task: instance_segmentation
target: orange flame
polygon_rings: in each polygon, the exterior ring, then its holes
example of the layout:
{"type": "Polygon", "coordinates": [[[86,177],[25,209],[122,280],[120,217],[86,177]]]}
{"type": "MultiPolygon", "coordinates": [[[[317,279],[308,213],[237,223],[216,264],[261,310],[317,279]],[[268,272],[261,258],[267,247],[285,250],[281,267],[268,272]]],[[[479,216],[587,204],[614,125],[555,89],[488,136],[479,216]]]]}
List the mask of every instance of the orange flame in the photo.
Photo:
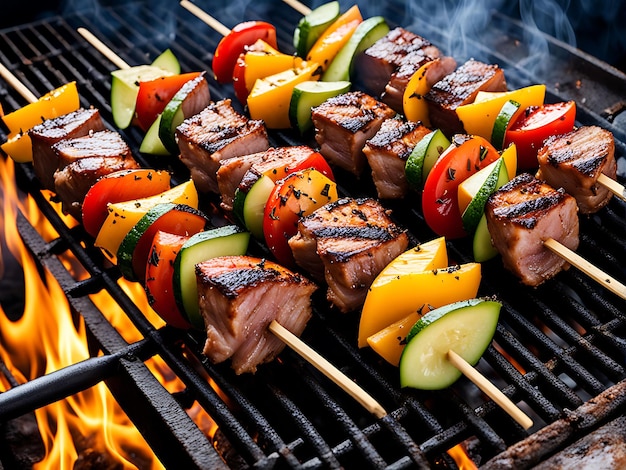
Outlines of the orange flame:
{"type": "MultiPolygon", "coordinates": [[[[20,383],[27,381],[83,360],[89,357],[85,328],[82,318],[73,318],[67,299],[55,278],[46,271],[42,274],[23,243],[14,223],[19,209],[46,240],[54,239],[57,235],[32,198],[19,194],[16,187],[13,160],[0,160],[0,176],[1,180],[0,201],[4,209],[0,213],[0,228],[4,245],[0,244],[0,277],[4,279],[7,256],[12,255],[21,265],[25,282],[24,313],[18,320],[11,321],[0,306],[0,358],[20,383]]],[[[124,468],[163,468],[137,430],[115,401],[104,384],[101,383],[85,391],[35,411],[46,453],[45,458],[34,467],[38,469],[70,469],[80,459],[95,455],[102,456],[124,468]]],[[[90,297],[125,339],[128,343],[140,340],[142,336],[115,301],[104,291],[90,297]]],[[[163,326],[163,322],[149,306],[142,285],[121,280],[120,285],[142,310],[155,327],[163,326]]],[[[169,391],[179,390],[184,386],[158,356],[145,363],[169,391]]],[[[69,254],[64,254],[61,260],[76,279],[86,276],[78,262],[69,254]]],[[[0,376],[0,390],[5,391],[11,386],[0,376]]],[[[66,222],[70,226],[76,222],[68,216],[66,222]]]]}
{"type": "Polygon", "coordinates": [[[450,449],[447,452],[453,459],[457,465],[460,470],[476,470],[478,468],[469,456],[466,451],[463,442],[450,449]]]}

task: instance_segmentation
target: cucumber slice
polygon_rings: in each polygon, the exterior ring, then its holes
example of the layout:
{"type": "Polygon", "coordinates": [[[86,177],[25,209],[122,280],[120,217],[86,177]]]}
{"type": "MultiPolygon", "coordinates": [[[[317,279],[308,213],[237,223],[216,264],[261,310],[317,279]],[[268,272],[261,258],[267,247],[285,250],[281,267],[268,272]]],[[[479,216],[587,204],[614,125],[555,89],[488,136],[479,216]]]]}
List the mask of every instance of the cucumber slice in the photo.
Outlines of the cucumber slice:
{"type": "Polygon", "coordinates": [[[475,195],[463,212],[462,217],[463,227],[469,234],[473,234],[484,212],[484,208],[488,198],[495,190],[509,181],[508,172],[503,158],[502,157],[486,167],[490,170],[484,173],[487,174],[475,195]]]}
{"type": "Polygon", "coordinates": [[[349,81],[324,82],[316,81],[305,81],[295,86],[292,93],[289,109],[289,115],[290,121],[293,127],[297,127],[302,134],[312,128],[311,112],[312,108],[321,104],[328,99],[349,91],[351,84],[349,81]]]}
{"type": "Polygon", "coordinates": [[[399,367],[401,386],[429,390],[443,389],[451,385],[461,376],[461,372],[446,359],[448,351],[453,350],[471,364],[475,366],[491,342],[497,326],[501,303],[494,300],[482,299],[471,299],[450,304],[428,312],[417,321],[407,336],[407,344],[401,356],[399,367]]]}
{"type": "Polygon", "coordinates": [[[145,154],[152,155],[166,156],[171,154],[165,147],[159,137],[159,129],[162,115],[159,114],[146,133],[139,149],[140,152],[145,154]]]}
{"type": "Polygon", "coordinates": [[[505,102],[495,120],[490,142],[499,150],[503,149],[506,132],[511,122],[517,114],[521,105],[519,102],[513,100],[509,100],[505,102]]]}
{"type": "Polygon", "coordinates": [[[405,173],[407,181],[410,187],[416,190],[420,190],[425,182],[429,172],[443,152],[450,146],[450,142],[441,130],[437,129],[428,134],[421,140],[417,144],[407,159],[405,166],[405,173]]]}
{"type": "Polygon", "coordinates": [[[294,31],[293,44],[296,50],[297,55],[301,57],[305,57],[315,42],[321,35],[340,15],[340,6],[338,1],[332,1],[316,8],[300,20],[294,31]]]}
{"type": "Polygon", "coordinates": [[[198,295],[195,266],[197,263],[220,256],[237,255],[242,255],[246,253],[250,237],[249,233],[234,225],[229,225],[201,232],[192,236],[185,242],[177,255],[174,265],[174,272],[173,281],[175,298],[180,309],[195,328],[203,329],[204,321],[199,310],[198,295]]]}
{"type": "Polygon", "coordinates": [[[141,238],[151,225],[158,219],[167,212],[173,209],[176,205],[172,203],[163,203],[155,206],[148,211],[133,227],[126,235],[119,246],[117,254],[117,265],[125,278],[131,280],[136,280],[132,264],[133,256],[135,249],[141,238]]]}
{"type": "Polygon", "coordinates": [[[481,263],[489,260],[498,255],[497,249],[493,246],[488,228],[487,221],[485,214],[483,213],[477,226],[474,234],[473,243],[473,254],[475,261],[481,263]]]}
{"type": "Polygon", "coordinates": [[[263,227],[264,209],[269,197],[275,186],[274,182],[270,177],[263,175],[253,184],[246,196],[243,205],[243,211],[242,213],[245,226],[252,234],[256,238],[260,240],[264,240],[263,227]]]}
{"type": "Polygon", "coordinates": [[[349,81],[351,77],[352,66],[354,58],[361,52],[365,50],[388,33],[390,29],[383,16],[376,16],[367,19],[360,23],[346,44],[339,51],[326,70],[322,77],[322,81],[349,81]]]}
{"type": "Polygon", "coordinates": [[[149,65],[142,65],[126,69],[122,69],[111,72],[112,79],[111,90],[111,108],[115,125],[121,129],[125,129],[130,126],[134,117],[137,97],[139,86],[139,82],[152,80],[160,77],[172,75],[172,73],[161,68],[149,65]]]}
{"type": "Polygon", "coordinates": [[[174,75],[181,74],[181,68],[180,64],[178,60],[172,51],[169,48],[164,51],[153,61],[151,65],[167,71],[174,75]]]}

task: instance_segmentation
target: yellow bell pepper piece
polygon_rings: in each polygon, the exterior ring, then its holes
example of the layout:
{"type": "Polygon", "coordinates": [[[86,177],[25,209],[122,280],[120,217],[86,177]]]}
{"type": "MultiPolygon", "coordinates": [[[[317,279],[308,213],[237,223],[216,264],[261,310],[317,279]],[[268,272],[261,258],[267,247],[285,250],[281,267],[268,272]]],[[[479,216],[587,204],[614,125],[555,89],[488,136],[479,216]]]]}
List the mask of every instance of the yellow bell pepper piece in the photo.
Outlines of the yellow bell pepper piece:
{"type": "Polygon", "coordinates": [[[28,134],[16,134],[9,137],[9,139],[5,143],[1,145],[2,150],[13,159],[16,163],[24,163],[32,161],[32,142],[28,134]]]}
{"type": "MultiPolygon", "coordinates": [[[[400,311],[395,312],[399,317],[390,325],[367,338],[368,344],[387,361],[397,366],[406,342],[406,337],[411,328],[420,316],[435,308],[450,304],[460,300],[475,298],[477,294],[481,278],[481,263],[468,263],[463,265],[417,273],[414,277],[412,291],[408,294],[413,302],[412,310],[405,312],[401,315],[400,311]]],[[[388,299],[388,304],[394,302],[388,299]]]]}
{"type": "Polygon", "coordinates": [[[495,121],[504,103],[511,99],[520,103],[519,113],[523,112],[528,106],[540,106],[544,103],[546,86],[541,84],[502,93],[494,93],[493,98],[457,107],[456,112],[464,127],[467,133],[473,135],[478,135],[490,140],[492,134],[495,121]]]}
{"type": "Polygon", "coordinates": [[[363,20],[361,13],[357,5],[354,5],[343,14],[332,24],[328,27],[312,47],[307,56],[307,61],[317,62],[325,71],[339,51],[348,41],[358,26],[363,20]]]}
{"type": "Polygon", "coordinates": [[[408,83],[403,96],[403,111],[406,119],[415,122],[421,121],[426,127],[430,126],[427,101],[423,98],[429,91],[432,85],[429,84],[426,76],[429,68],[441,61],[437,58],[421,66],[412,76],[408,83]]]}
{"type": "Polygon", "coordinates": [[[115,263],[118,250],[121,243],[126,235],[145,214],[156,205],[163,203],[185,204],[194,208],[198,209],[198,195],[194,182],[190,180],[157,195],[118,203],[111,203],[108,207],[109,214],[105,220],[96,238],[94,245],[101,248],[109,259],[115,263]]]}
{"type": "Polygon", "coordinates": [[[245,85],[247,90],[252,90],[256,80],[276,74],[289,69],[301,67],[303,60],[302,58],[282,53],[275,49],[264,41],[259,39],[252,49],[244,55],[245,69],[244,78],[245,76],[245,85]]]}
{"type": "Polygon", "coordinates": [[[358,347],[367,347],[367,338],[417,308],[413,299],[416,292],[422,289],[417,282],[419,273],[448,266],[447,250],[444,236],[407,250],[389,263],[379,274],[373,282],[368,291],[361,314],[358,336],[358,347]]]}
{"type": "Polygon", "coordinates": [[[316,73],[319,69],[318,63],[303,62],[302,67],[291,69],[257,80],[248,97],[247,103],[250,116],[253,119],[263,120],[268,128],[281,129],[290,127],[289,108],[294,87],[301,82],[312,80],[319,80],[320,74],[316,73]]]}

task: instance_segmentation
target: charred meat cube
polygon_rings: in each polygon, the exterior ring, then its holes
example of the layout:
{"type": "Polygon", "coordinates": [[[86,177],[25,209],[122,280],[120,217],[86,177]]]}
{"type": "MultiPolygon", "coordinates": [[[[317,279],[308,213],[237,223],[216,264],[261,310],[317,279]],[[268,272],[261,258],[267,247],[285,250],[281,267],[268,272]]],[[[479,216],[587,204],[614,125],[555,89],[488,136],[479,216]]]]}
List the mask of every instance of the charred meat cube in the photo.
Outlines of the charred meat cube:
{"type": "Polygon", "coordinates": [[[543,179],[549,184],[555,187],[561,187],[576,199],[580,212],[584,214],[594,213],[607,205],[613,194],[605,187],[596,181],[601,173],[612,179],[616,179],[617,167],[615,156],[615,146],[613,134],[609,131],[596,126],[583,126],[568,133],[548,138],[538,153],[539,170],[536,178],[543,179]]]}
{"type": "Polygon", "coordinates": [[[54,173],[59,167],[58,156],[51,146],[61,140],[85,136],[90,133],[106,130],[98,109],[92,108],[87,109],[81,108],[77,110],[53,119],[44,120],[41,124],[33,127],[29,132],[32,143],[33,155],[33,170],[44,188],[54,191],[54,173]]]}
{"type": "Polygon", "coordinates": [[[215,364],[231,358],[231,364],[236,373],[255,372],[258,365],[273,360],[284,347],[284,343],[267,329],[273,319],[297,336],[301,334],[311,316],[311,296],[317,287],[310,281],[273,262],[248,256],[227,256],[210,259],[196,265],[200,311],[203,316],[207,331],[204,353],[215,364]]]}
{"type": "Polygon", "coordinates": [[[354,74],[356,87],[365,90],[373,96],[380,98],[395,71],[403,64],[426,58],[432,59],[442,55],[438,48],[424,38],[401,27],[397,27],[360,54],[355,57],[354,74]]]}
{"type": "Polygon", "coordinates": [[[454,71],[457,65],[456,61],[451,57],[446,56],[434,57],[425,56],[420,53],[415,53],[408,56],[406,61],[394,72],[386,86],[383,94],[381,100],[399,113],[403,114],[404,110],[403,99],[406,88],[413,75],[424,65],[428,62],[433,62],[426,72],[425,77],[427,83],[431,87],[446,76],[454,71]]]}
{"type": "Polygon", "coordinates": [[[501,255],[505,267],[519,277],[522,283],[532,286],[537,286],[569,266],[567,262],[544,246],[544,241],[551,238],[572,250],[576,250],[579,243],[579,223],[575,199],[562,189],[556,189],[524,172],[506,184],[488,198],[485,209],[487,223],[493,244],[501,255]]]}
{"type": "Polygon", "coordinates": [[[359,176],[365,165],[365,157],[362,151],[366,141],[375,135],[384,120],[393,117],[396,113],[388,106],[369,95],[359,91],[353,91],[327,100],[320,105],[312,109],[312,118],[316,131],[315,138],[320,147],[320,152],[330,163],[342,168],[359,176]]]}
{"type": "Polygon", "coordinates": [[[217,172],[217,180],[221,198],[221,206],[226,210],[232,210],[236,189],[243,184],[246,190],[264,174],[269,173],[273,175],[284,174],[288,168],[296,168],[317,152],[309,146],[299,145],[300,146],[272,147],[265,151],[243,156],[230,158],[220,162],[220,166],[217,172]]]}
{"type": "Polygon", "coordinates": [[[361,306],[374,279],[387,264],[406,249],[409,241],[406,231],[394,224],[388,211],[373,199],[367,198],[359,199],[345,198],[324,206],[299,221],[297,234],[289,240],[296,263],[317,280],[325,280],[328,286],[327,299],[343,312],[353,311],[361,306]]]}
{"type": "Polygon", "coordinates": [[[464,132],[463,125],[456,113],[456,108],[462,105],[472,103],[479,91],[507,91],[506,82],[503,70],[496,65],[490,65],[470,59],[453,72],[434,84],[425,97],[428,103],[429,115],[432,127],[441,129],[448,136],[464,132]]]}
{"type": "Polygon", "coordinates": [[[199,113],[185,120],[176,130],[176,136],[180,151],[180,158],[190,171],[191,177],[199,191],[218,193],[217,174],[220,160],[258,152],[268,149],[269,145],[266,129],[262,121],[250,120],[233,109],[230,99],[225,99],[209,105],[199,113]]]}
{"type": "Polygon", "coordinates": [[[106,130],[81,137],[59,141],[52,146],[59,156],[61,164],[58,170],[54,174],[54,183],[55,191],[62,203],[62,209],[78,220],[82,220],[82,203],[86,194],[94,183],[103,176],[119,170],[139,168],[139,164],[135,161],[128,146],[117,132],[106,130]]]}
{"type": "Polygon", "coordinates": [[[368,140],[363,150],[372,171],[372,175],[379,198],[390,198],[394,199],[404,197],[408,191],[408,185],[405,175],[405,167],[406,161],[413,149],[424,136],[432,131],[420,123],[406,122],[396,118],[386,120],[373,138],[368,140]]]}

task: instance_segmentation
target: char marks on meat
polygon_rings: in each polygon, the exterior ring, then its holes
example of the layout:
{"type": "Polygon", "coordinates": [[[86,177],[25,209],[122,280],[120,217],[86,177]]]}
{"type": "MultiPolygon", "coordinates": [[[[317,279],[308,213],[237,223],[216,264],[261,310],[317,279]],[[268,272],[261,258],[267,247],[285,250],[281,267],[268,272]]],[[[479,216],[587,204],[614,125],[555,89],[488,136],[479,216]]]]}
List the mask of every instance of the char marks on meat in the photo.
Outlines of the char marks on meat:
{"type": "Polygon", "coordinates": [[[410,122],[405,122],[399,119],[389,119],[384,122],[379,130],[373,138],[368,140],[363,150],[372,171],[372,175],[379,198],[395,199],[404,197],[409,190],[405,175],[405,165],[407,159],[418,142],[426,135],[432,131],[420,123],[410,122]]]}
{"type": "Polygon", "coordinates": [[[53,150],[52,145],[62,140],[85,136],[90,133],[106,130],[98,109],[92,108],[81,108],[56,118],[44,120],[41,124],[35,126],[28,132],[32,142],[33,158],[33,168],[37,177],[44,188],[54,191],[54,173],[60,167],[57,153],[53,150]]]}
{"type": "Polygon", "coordinates": [[[310,281],[273,262],[248,256],[228,256],[207,260],[196,265],[200,309],[208,332],[204,352],[215,364],[231,358],[231,364],[236,373],[255,372],[258,365],[273,360],[284,347],[284,343],[267,329],[273,319],[297,336],[301,334],[311,316],[311,296],[317,287],[310,281]]]}
{"type": "Polygon", "coordinates": [[[608,204],[613,194],[605,187],[596,181],[601,173],[612,179],[616,179],[617,167],[615,156],[615,146],[613,134],[609,131],[596,126],[584,126],[562,135],[553,136],[546,140],[543,146],[538,153],[539,170],[536,177],[544,180],[549,184],[555,187],[561,187],[576,199],[580,212],[584,214],[594,213],[608,204]]]}
{"type": "Polygon", "coordinates": [[[182,86],[180,92],[185,94],[185,98],[182,102],[181,107],[183,116],[191,117],[200,112],[210,104],[210,91],[204,70],[199,76],[189,81],[182,86]]]}
{"type": "Polygon", "coordinates": [[[209,105],[199,113],[185,120],[176,130],[176,135],[180,150],[180,159],[189,168],[191,177],[199,191],[218,193],[217,174],[220,160],[263,151],[269,148],[267,132],[263,122],[258,120],[250,120],[233,109],[230,99],[225,99],[209,105]]]}
{"type": "Polygon", "coordinates": [[[287,169],[296,167],[317,152],[309,146],[299,145],[300,146],[272,147],[265,151],[243,156],[230,158],[220,162],[220,166],[217,172],[217,181],[221,198],[221,208],[232,211],[235,193],[238,187],[246,191],[264,174],[276,175],[283,172],[287,169]]]}
{"type": "Polygon", "coordinates": [[[328,286],[327,297],[329,301],[343,312],[353,311],[363,304],[368,289],[375,278],[386,265],[408,247],[408,236],[405,230],[394,224],[390,217],[390,213],[376,200],[369,198],[357,199],[345,198],[321,207],[308,216],[301,218],[298,224],[298,233],[288,241],[296,262],[315,279],[326,282],[328,286]]]}
{"type": "Polygon", "coordinates": [[[59,161],[59,165],[53,176],[55,192],[61,201],[63,210],[73,216],[79,221],[82,217],[81,210],[84,197],[95,182],[104,175],[120,170],[139,168],[139,164],[134,159],[130,149],[119,133],[107,130],[91,133],[85,136],[62,140],[52,145],[59,161]]]}
{"type": "Polygon", "coordinates": [[[485,213],[493,244],[501,255],[505,267],[519,277],[525,285],[536,286],[556,275],[561,270],[569,267],[566,261],[545,247],[543,241],[552,238],[573,251],[577,249],[579,241],[579,223],[576,202],[574,198],[561,189],[556,189],[528,174],[523,172],[490,196],[486,204],[485,213]]]}
{"type": "Polygon", "coordinates": [[[432,87],[425,97],[428,103],[429,115],[432,127],[441,129],[448,136],[459,133],[464,133],[463,125],[456,113],[456,108],[462,105],[472,103],[479,91],[490,91],[497,92],[506,91],[507,87],[503,70],[496,65],[487,64],[470,59],[453,72],[446,76],[432,87]]]}
{"type": "Polygon", "coordinates": [[[365,142],[376,134],[385,119],[391,118],[396,114],[393,109],[369,95],[359,91],[353,91],[329,99],[320,105],[312,109],[312,118],[316,131],[315,138],[320,147],[320,152],[331,163],[356,175],[360,175],[365,165],[365,157],[363,153],[365,142]]]}

